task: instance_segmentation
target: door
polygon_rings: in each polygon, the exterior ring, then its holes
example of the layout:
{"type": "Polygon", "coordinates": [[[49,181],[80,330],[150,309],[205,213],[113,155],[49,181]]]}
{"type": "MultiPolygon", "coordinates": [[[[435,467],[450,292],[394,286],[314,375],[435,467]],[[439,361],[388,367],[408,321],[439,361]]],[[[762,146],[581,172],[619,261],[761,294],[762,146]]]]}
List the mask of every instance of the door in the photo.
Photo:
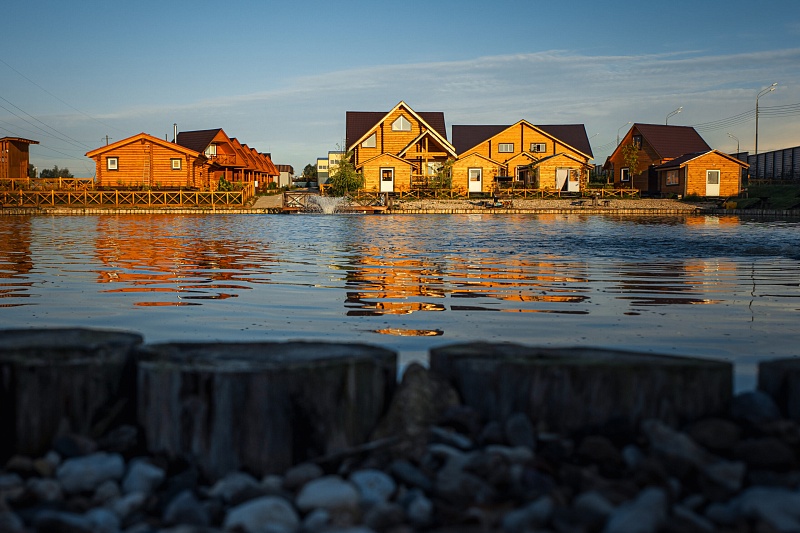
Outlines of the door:
{"type": "Polygon", "coordinates": [[[469,168],[468,171],[468,193],[477,193],[482,192],[482,168],[469,168]]]}
{"type": "Polygon", "coordinates": [[[566,168],[556,168],[556,189],[562,191],[567,191],[567,184],[570,172],[570,169],[566,168]]]}
{"type": "Polygon", "coordinates": [[[381,180],[380,183],[380,192],[394,192],[394,168],[381,168],[380,171],[381,180]]]}
{"type": "Polygon", "coordinates": [[[711,197],[718,197],[720,194],[720,170],[706,170],[706,196],[711,197]]]}

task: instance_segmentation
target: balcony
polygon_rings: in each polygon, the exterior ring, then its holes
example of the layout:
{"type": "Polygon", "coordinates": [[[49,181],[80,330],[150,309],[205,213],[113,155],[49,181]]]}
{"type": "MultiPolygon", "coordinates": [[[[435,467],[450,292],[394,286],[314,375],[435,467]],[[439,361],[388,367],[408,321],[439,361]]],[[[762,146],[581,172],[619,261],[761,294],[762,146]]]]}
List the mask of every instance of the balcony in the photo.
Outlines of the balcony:
{"type": "Polygon", "coordinates": [[[212,164],[216,164],[220,166],[242,166],[237,164],[237,158],[235,154],[213,154],[209,155],[207,154],[206,156],[212,164]]]}

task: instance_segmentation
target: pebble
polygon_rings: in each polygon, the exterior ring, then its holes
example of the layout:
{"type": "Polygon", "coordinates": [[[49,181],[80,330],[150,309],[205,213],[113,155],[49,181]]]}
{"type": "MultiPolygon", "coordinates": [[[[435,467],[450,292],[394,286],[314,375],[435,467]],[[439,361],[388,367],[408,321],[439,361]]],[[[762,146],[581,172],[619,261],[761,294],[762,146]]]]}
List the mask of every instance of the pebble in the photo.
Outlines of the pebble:
{"type": "Polygon", "coordinates": [[[291,504],[282,498],[271,496],[266,496],[243,503],[229,510],[224,520],[223,528],[227,530],[238,528],[246,533],[262,533],[264,524],[269,524],[280,527],[287,532],[294,532],[300,524],[299,516],[291,504]]]}
{"type": "Polygon", "coordinates": [[[150,463],[146,459],[140,458],[132,460],[122,484],[123,493],[127,494],[133,492],[142,492],[148,495],[155,490],[166,478],[166,474],[164,470],[150,463]]]}
{"type": "Polygon", "coordinates": [[[296,505],[301,512],[307,512],[317,508],[325,509],[329,511],[358,509],[360,501],[359,493],[353,484],[337,476],[325,476],[309,482],[302,488],[296,499],[296,505]]]}
{"type": "Polygon", "coordinates": [[[361,501],[365,504],[370,505],[387,502],[398,488],[395,482],[388,474],[376,469],[366,469],[364,470],[359,470],[350,475],[349,480],[356,488],[360,495],[361,501]]]}
{"type": "Polygon", "coordinates": [[[56,475],[65,492],[71,494],[80,492],[93,491],[102,483],[108,480],[120,480],[125,472],[125,464],[121,455],[98,452],[90,455],[65,460],[57,469],[56,475]]]}

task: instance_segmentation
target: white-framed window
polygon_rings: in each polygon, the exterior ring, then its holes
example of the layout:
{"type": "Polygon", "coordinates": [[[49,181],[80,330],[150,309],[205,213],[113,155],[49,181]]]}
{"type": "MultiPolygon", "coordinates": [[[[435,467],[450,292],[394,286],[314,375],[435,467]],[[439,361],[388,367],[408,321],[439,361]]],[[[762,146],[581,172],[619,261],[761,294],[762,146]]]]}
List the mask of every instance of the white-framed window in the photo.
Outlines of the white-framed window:
{"type": "Polygon", "coordinates": [[[436,176],[440,169],[442,168],[443,164],[440,162],[428,162],[427,165],[427,175],[430,176],[436,176]]]}
{"type": "Polygon", "coordinates": [[[217,145],[215,144],[211,144],[206,148],[205,153],[206,157],[211,158],[216,157],[217,153],[217,145]]]}
{"type": "Polygon", "coordinates": [[[712,185],[719,185],[720,181],[720,170],[706,170],[707,178],[707,184],[712,185]]]}
{"type": "Polygon", "coordinates": [[[546,152],[546,144],[544,143],[531,143],[530,147],[530,151],[533,153],[542,153],[546,152]]]}
{"type": "Polygon", "coordinates": [[[405,117],[401,115],[392,123],[392,131],[411,131],[411,124],[405,117]]]}
{"type": "Polygon", "coordinates": [[[666,176],[666,186],[676,185],[680,184],[679,183],[679,170],[675,169],[676,170],[668,170],[666,176]]]}
{"type": "Polygon", "coordinates": [[[498,146],[498,152],[501,153],[513,153],[514,151],[514,143],[499,143],[498,146]]]}
{"type": "Polygon", "coordinates": [[[171,166],[172,170],[181,170],[182,166],[182,159],[178,158],[172,158],[170,159],[171,163],[171,166]]]}
{"type": "Polygon", "coordinates": [[[476,182],[477,182],[481,181],[482,175],[482,168],[469,168],[468,171],[469,181],[476,182]]]}
{"type": "Polygon", "coordinates": [[[364,148],[375,148],[376,146],[376,133],[371,134],[366,140],[362,142],[361,146],[364,148]]]}
{"type": "Polygon", "coordinates": [[[107,170],[115,171],[118,170],[118,158],[116,157],[108,157],[107,160],[107,170]]]}
{"type": "Polygon", "coordinates": [[[621,168],[620,173],[620,179],[622,182],[626,182],[630,181],[630,172],[628,167],[624,167],[626,168],[621,168]]]}

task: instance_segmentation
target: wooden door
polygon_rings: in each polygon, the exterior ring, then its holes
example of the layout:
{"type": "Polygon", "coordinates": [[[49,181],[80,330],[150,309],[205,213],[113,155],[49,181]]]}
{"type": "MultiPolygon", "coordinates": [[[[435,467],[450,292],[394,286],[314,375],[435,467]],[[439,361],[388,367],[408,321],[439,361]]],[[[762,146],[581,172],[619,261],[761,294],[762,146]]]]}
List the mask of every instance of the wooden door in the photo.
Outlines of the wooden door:
{"type": "Polygon", "coordinates": [[[706,196],[711,197],[718,197],[720,194],[720,170],[706,170],[706,196]]]}

